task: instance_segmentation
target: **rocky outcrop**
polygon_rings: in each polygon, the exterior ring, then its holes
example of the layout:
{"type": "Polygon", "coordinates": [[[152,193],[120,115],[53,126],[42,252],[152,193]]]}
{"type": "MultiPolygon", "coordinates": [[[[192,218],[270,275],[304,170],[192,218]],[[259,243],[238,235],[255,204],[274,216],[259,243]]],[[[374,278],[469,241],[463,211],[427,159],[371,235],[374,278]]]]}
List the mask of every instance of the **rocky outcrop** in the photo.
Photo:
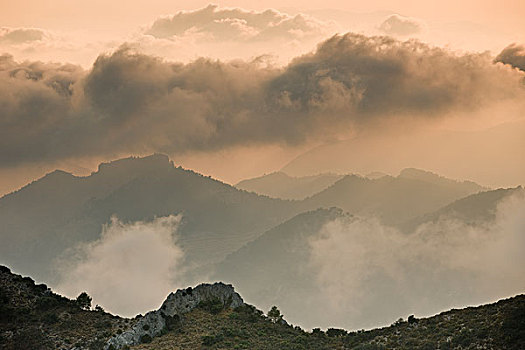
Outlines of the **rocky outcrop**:
{"type": "Polygon", "coordinates": [[[200,305],[201,302],[220,301],[225,308],[235,308],[245,305],[240,295],[234,291],[233,286],[219,282],[212,284],[202,284],[194,288],[180,289],[174,293],[170,293],[159,310],[149,312],[135,323],[132,328],[109,339],[105,347],[106,350],[115,349],[120,349],[126,345],[132,345],[139,344],[145,341],[161,334],[168,326],[171,320],[184,314],[189,312],[200,305]]]}

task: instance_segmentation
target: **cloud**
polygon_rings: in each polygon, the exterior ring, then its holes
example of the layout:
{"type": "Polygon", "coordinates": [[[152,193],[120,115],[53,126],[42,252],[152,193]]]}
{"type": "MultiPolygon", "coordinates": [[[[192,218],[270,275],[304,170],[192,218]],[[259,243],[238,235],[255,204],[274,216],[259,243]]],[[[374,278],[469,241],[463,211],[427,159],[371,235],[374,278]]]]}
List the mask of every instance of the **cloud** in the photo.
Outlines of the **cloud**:
{"type": "Polygon", "coordinates": [[[215,151],[239,146],[262,145],[296,145],[350,135],[356,128],[367,128],[372,122],[397,117],[412,117],[419,120],[430,120],[461,112],[473,118],[481,110],[495,103],[523,101],[525,90],[521,84],[522,74],[500,65],[494,65],[489,54],[459,54],[413,41],[402,42],[388,37],[370,37],[354,34],[336,35],[320,44],[316,52],[296,58],[287,67],[275,67],[260,59],[249,61],[225,61],[198,59],[186,64],[169,62],[159,58],[139,53],[125,45],[111,54],[100,55],[89,71],[77,66],[14,61],[10,55],[0,57],[0,163],[5,167],[37,160],[52,161],[85,156],[99,156],[108,154],[161,152],[173,154],[198,151],[215,151]]]}
{"type": "Polygon", "coordinates": [[[174,15],[158,19],[144,32],[157,38],[170,38],[175,36],[179,37],[191,34],[199,34],[202,39],[211,40],[258,41],[280,39],[278,40],[303,39],[309,36],[317,37],[325,32],[329,25],[306,15],[300,14],[293,16],[269,9],[262,12],[250,11],[239,8],[222,8],[211,4],[204,8],[192,11],[182,11],[174,15]]]}
{"type": "Polygon", "coordinates": [[[320,291],[314,304],[328,316],[320,321],[326,326],[337,323],[350,328],[376,326],[413,313],[419,316],[429,315],[457,306],[478,304],[521,293],[525,287],[525,260],[520,248],[525,244],[525,194],[522,190],[499,204],[494,222],[476,226],[447,217],[421,225],[414,234],[407,235],[373,220],[356,219],[350,220],[337,220],[326,225],[319,234],[310,240],[312,251],[309,265],[313,270],[320,291]]]}
{"type": "Polygon", "coordinates": [[[378,29],[385,33],[391,35],[395,35],[406,36],[419,33],[422,29],[422,25],[419,21],[415,19],[394,14],[390,16],[382,22],[378,29]]]}
{"type": "Polygon", "coordinates": [[[183,252],[177,245],[175,232],[180,221],[180,216],[158,217],[150,222],[143,222],[123,223],[114,217],[111,223],[104,227],[101,238],[94,242],[78,247],[75,259],[69,259],[62,261],[61,280],[56,288],[59,292],[74,298],[81,292],[86,291],[93,299],[93,303],[101,305],[108,311],[129,317],[158,308],[167,295],[177,287],[176,280],[181,273],[181,268],[183,257],[183,252]]]}
{"type": "Polygon", "coordinates": [[[525,46],[515,44],[511,44],[502,50],[499,55],[495,58],[495,62],[499,62],[510,65],[515,68],[525,71],[525,46]]]}
{"type": "Polygon", "coordinates": [[[57,61],[74,62],[74,64],[80,64],[85,67],[89,67],[100,53],[115,49],[122,43],[122,39],[117,37],[109,38],[111,37],[98,38],[96,34],[87,32],[70,32],[52,31],[47,29],[22,27],[18,28],[2,27],[0,30],[0,53],[7,52],[21,60],[36,61],[57,61]]]}
{"type": "Polygon", "coordinates": [[[320,41],[339,31],[339,27],[334,21],[322,21],[308,15],[302,14],[291,15],[271,9],[259,11],[252,11],[240,8],[226,8],[215,5],[208,5],[207,7],[190,11],[181,11],[173,15],[158,18],[151,24],[143,29],[139,35],[135,36],[129,40],[143,52],[173,59],[179,61],[188,62],[199,57],[211,57],[225,60],[236,59],[250,60],[260,56],[271,56],[273,61],[281,65],[287,64],[291,58],[308,52],[320,41]]]}
{"type": "Polygon", "coordinates": [[[0,44],[5,42],[13,44],[19,44],[37,41],[43,40],[47,35],[45,31],[37,28],[0,28],[0,44]]]}

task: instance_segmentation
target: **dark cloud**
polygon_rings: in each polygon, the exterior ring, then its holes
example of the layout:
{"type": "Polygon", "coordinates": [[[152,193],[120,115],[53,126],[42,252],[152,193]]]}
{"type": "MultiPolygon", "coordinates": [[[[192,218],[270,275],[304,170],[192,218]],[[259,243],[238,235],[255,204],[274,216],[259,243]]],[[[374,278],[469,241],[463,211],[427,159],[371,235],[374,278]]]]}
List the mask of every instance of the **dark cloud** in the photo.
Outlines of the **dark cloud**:
{"type": "Polygon", "coordinates": [[[419,33],[422,29],[421,24],[417,20],[409,18],[394,14],[388,17],[379,27],[380,30],[385,33],[391,35],[402,35],[402,36],[415,34],[419,33]]]}
{"type": "Polygon", "coordinates": [[[209,5],[204,8],[192,11],[182,11],[172,16],[157,19],[145,33],[158,38],[168,38],[174,36],[181,36],[189,34],[202,34],[213,40],[253,40],[292,39],[300,39],[306,36],[319,35],[327,25],[308,16],[300,14],[292,16],[273,10],[266,10],[262,12],[250,11],[239,8],[221,8],[216,5],[209,5]]]}
{"type": "Polygon", "coordinates": [[[502,50],[502,52],[496,57],[495,62],[499,62],[510,65],[515,68],[525,71],[525,46],[515,44],[511,44],[502,50]]]}
{"type": "Polygon", "coordinates": [[[338,118],[348,118],[349,115],[359,120],[366,120],[373,116],[382,116],[394,114],[417,114],[422,117],[439,115],[456,110],[474,110],[498,100],[523,96],[524,91],[518,85],[519,76],[491,64],[489,55],[483,54],[473,54],[457,55],[443,49],[430,47],[417,41],[402,42],[388,37],[370,37],[354,34],[348,34],[341,36],[335,36],[321,44],[315,53],[299,58],[292,62],[283,73],[272,82],[271,93],[285,95],[301,112],[323,109],[334,111],[339,106],[338,118]]]}
{"type": "Polygon", "coordinates": [[[86,71],[76,66],[30,62],[15,62],[11,56],[0,56],[0,164],[5,167],[36,160],[56,160],[82,156],[96,156],[120,153],[207,151],[242,145],[282,143],[292,145],[349,133],[353,124],[366,126],[369,121],[396,116],[432,118],[460,111],[476,112],[495,101],[523,99],[522,74],[493,63],[487,54],[458,55],[413,41],[402,42],[386,37],[370,37],[348,34],[334,37],[322,43],[314,53],[297,58],[284,68],[267,67],[258,61],[234,61],[228,62],[200,59],[188,64],[174,63],[134,52],[125,46],[112,54],[99,56],[91,69],[86,71]]]}

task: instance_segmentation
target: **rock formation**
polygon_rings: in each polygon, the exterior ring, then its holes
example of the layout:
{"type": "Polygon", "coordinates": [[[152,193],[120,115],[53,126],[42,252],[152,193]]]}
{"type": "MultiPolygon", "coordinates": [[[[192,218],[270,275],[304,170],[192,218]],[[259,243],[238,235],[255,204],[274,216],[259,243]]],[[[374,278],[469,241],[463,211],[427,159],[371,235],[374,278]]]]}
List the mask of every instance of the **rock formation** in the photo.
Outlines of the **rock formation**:
{"type": "Polygon", "coordinates": [[[130,329],[109,339],[104,350],[120,349],[126,345],[133,345],[142,343],[146,339],[150,339],[161,334],[168,324],[173,318],[179,317],[199,306],[201,302],[220,301],[224,307],[231,308],[235,308],[245,305],[240,295],[234,291],[233,286],[219,282],[212,284],[202,284],[194,288],[180,289],[174,293],[170,293],[162,305],[158,310],[149,312],[138,320],[130,329]]]}

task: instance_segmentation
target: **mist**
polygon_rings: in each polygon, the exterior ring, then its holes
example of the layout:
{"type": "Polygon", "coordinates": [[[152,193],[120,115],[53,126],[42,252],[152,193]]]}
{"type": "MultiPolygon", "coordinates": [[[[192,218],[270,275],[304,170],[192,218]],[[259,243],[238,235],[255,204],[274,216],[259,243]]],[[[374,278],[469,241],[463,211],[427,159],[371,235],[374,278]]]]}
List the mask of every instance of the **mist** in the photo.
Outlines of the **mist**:
{"type": "Polygon", "coordinates": [[[183,274],[181,270],[184,254],[177,244],[176,230],[182,217],[172,215],[164,217],[159,217],[150,222],[139,222],[124,223],[113,217],[112,221],[104,226],[100,239],[88,244],[77,246],[74,253],[61,260],[59,269],[61,280],[56,287],[57,291],[73,299],[85,290],[93,299],[93,306],[100,305],[107,311],[126,317],[131,317],[158,308],[168,294],[179,286],[176,279],[183,274]]]}
{"type": "Polygon", "coordinates": [[[446,309],[468,305],[477,305],[521,293],[525,287],[525,257],[521,249],[525,246],[525,192],[522,190],[499,203],[495,221],[481,225],[474,225],[442,216],[438,221],[425,223],[410,235],[382,225],[378,221],[369,219],[336,220],[325,225],[321,231],[309,240],[312,251],[308,264],[314,276],[319,293],[308,302],[313,308],[308,319],[293,317],[294,313],[304,313],[299,310],[287,309],[287,305],[281,305],[285,315],[290,316],[288,320],[309,326],[318,325],[326,327],[337,326],[353,329],[375,327],[391,323],[399,318],[414,314],[419,317],[432,315],[446,309]]]}

